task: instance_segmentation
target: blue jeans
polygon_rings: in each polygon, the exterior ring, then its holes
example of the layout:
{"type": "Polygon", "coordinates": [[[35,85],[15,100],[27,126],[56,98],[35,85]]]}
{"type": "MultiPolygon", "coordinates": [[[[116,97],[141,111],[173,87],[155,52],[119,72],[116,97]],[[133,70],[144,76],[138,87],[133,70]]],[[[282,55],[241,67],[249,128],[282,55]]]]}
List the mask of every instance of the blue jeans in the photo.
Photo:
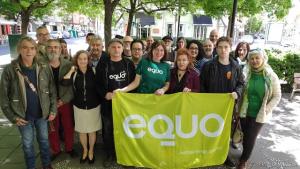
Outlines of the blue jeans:
{"type": "Polygon", "coordinates": [[[48,167],[51,163],[49,146],[48,137],[48,124],[46,119],[41,118],[33,121],[29,121],[25,126],[19,126],[19,130],[21,134],[22,143],[23,147],[24,155],[26,163],[27,169],[34,169],[35,167],[35,160],[34,141],[34,137],[35,133],[39,146],[41,157],[41,159],[43,167],[48,167]]]}

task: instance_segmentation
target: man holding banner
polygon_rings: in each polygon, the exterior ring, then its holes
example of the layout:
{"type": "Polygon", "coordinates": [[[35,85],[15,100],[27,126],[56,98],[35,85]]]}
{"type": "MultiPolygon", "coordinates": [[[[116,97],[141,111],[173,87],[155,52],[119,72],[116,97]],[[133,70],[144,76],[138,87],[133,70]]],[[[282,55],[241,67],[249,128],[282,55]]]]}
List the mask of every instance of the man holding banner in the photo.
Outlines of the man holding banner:
{"type": "Polygon", "coordinates": [[[113,129],[112,106],[112,102],[111,102],[113,95],[113,91],[116,89],[125,87],[133,81],[135,77],[135,67],[132,61],[122,56],[123,48],[123,44],[121,40],[115,38],[109,42],[108,47],[109,57],[106,57],[100,60],[96,68],[96,75],[97,91],[99,92],[100,96],[103,100],[101,107],[101,111],[103,128],[103,139],[105,147],[106,153],[106,158],[103,163],[103,166],[107,168],[112,166],[115,161],[115,151],[113,129]]]}
{"type": "MultiPolygon", "coordinates": [[[[218,56],[213,59],[205,64],[202,70],[200,77],[200,92],[205,93],[231,93],[233,98],[236,100],[240,98],[242,94],[242,92],[244,85],[244,77],[240,68],[237,62],[230,58],[229,55],[231,49],[232,43],[230,38],[226,37],[222,37],[218,39],[216,44],[216,48],[218,56]]],[[[231,161],[229,157],[225,160],[225,165],[231,167],[235,167],[235,164],[231,161]]]]}

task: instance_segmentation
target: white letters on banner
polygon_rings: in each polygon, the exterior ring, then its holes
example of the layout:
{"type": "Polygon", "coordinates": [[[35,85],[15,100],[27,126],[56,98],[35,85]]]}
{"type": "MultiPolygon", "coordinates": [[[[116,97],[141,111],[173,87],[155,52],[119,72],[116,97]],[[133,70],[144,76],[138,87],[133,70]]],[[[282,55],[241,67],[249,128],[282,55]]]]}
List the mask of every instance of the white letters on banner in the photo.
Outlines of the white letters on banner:
{"type": "MultiPolygon", "coordinates": [[[[149,133],[155,138],[160,139],[175,139],[174,130],[174,123],[171,118],[166,115],[162,114],[158,114],[151,117],[147,125],[146,121],[143,116],[136,114],[127,116],[123,122],[123,127],[124,131],[128,137],[136,139],[142,138],[146,133],[145,128],[148,128],[149,133]],[[154,127],[155,123],[160,120],[167,124],[167,128],[165,132],[161,133],[157,132],[154,127]],[[141,130],[137,133],[132,132],[131,128],[140,128],[141,130]],[[136,122],[133,124],[129,123],[132,121],[136,122]]],[[[218,137],[222,133],[224,126],[224,119],[219,115],[215,113],[211,113],[205,115],[198,124],[198,115],[192,115],[192,130],[188,133],[184,133],[182,130],[182,122],[180,114],[175,116],[175,132],[177,136],[185,139],[192,138],[196,135],[199,126],[199,131],[204,135],[208,137],[218,137]],[[206,127],[206,123],[209,119],[213,119],[217,120],[218,124],[218,128],[215,132],[208,131],[206,127]]],[[[172,141],[164,141],[160,143],[163,146],[174,146],[176,142],[172,141]]]]}

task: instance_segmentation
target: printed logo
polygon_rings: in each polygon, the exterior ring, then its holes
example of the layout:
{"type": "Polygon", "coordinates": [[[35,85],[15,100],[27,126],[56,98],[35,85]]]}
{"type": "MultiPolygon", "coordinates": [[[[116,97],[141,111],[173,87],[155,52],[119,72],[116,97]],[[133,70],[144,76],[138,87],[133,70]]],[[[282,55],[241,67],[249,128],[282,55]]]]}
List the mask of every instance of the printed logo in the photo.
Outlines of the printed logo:
{"type": "Polygon", "coordinates": [[[154,74],[163,74],[163,71],[162,70],[149,67],[147,69],[148,72],[152,72],[154,74]]]}
{"type": "Polygon", "coordinates": [[[117,82],[118,81],[121,79],[125,79],[126,75],[126,73],[127,72],[123,71],[118,74],[109,75],[109,79],[113,80],[114,78],[117,82]]]}

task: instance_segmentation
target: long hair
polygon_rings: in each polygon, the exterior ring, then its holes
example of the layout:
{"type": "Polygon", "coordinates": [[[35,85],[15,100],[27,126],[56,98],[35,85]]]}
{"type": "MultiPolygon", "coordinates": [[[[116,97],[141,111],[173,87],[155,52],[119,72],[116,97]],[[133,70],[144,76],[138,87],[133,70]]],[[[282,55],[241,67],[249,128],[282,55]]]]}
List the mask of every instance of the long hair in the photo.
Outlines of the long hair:
{"type": "Polygon", "coordinates": [[[237,46],[235,50],[235,54],[234,57],[235,59],[239,57],[238,50],[244,45],[246,45],[247,51],[247,53],[245,57],[246,60],[250,51],[250,45],[246,42],[240,42],[237,46]]]}
{"type": "Polygon", "coordinates": [[[189,49],[192,44],[196,44],[198,48],[198,54],[196,58],[197,61],[201,60],[205,55],[204,48],[203,50],[203,45],[197,40],[190,40],[192,41],[188,41],[190,42],[188,43],[186,48],[189,49]]]}

